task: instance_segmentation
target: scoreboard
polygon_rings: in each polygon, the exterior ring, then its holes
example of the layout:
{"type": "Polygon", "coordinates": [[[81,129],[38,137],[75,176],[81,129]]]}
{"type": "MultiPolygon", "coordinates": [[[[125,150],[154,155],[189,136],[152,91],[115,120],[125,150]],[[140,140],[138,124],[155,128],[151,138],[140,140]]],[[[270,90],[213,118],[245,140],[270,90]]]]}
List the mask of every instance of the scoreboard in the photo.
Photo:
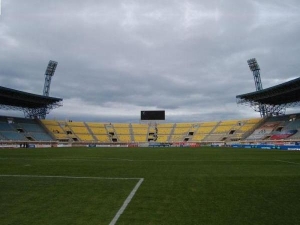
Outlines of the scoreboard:
{"type": "Polygon", "coordinates": [[[165,120],[165,112],[164,110],[161,110],[157,111],[141,111],[141,120],[165,120]]]}

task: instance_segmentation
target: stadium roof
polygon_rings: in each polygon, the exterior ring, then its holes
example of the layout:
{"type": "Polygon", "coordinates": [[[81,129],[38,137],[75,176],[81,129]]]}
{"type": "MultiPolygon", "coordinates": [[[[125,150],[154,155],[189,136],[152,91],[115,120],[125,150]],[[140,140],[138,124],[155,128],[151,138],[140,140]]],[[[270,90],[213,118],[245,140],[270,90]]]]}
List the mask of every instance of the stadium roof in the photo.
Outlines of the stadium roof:
{"type": "Polygon", "coordinates": [[[59,102],[63,100],[60,98],[46,97],[48,96],[39,95],[25,92],[12,89],[0,86],[0,104],[3,105],[19,107],[30,108],[37,108],[46,107],[50,104],[58,103],[59,102]]]}
{"type": "Polygon", "coordinates": [[[279,108],[283,109],[283,108],[296,106],[300,104],[300,77],[295,79],[275,86],[258,91],[253,92],[236,96],[238,104],[243,104],[253,106],[265,105],[270,109],[269,113],[274,113],[270,108],[275,108],[279,109],[279,108]]]}
{"type": "Polygon", "coordinates": [[[254,101],[262,104],[277,105],[290,103],[299,102],[300,100],[300,78],[296,79],[292,80],[272,87],[258,91],[245,94],[236,96],[236,98],[241,100],[248,101],[254,101]]]}
{"type": "Polygon", "coordinates": [[[31,113],[34,112],[33,117],[37,113],[36,110],[40,110],[39,111],[43,109],[47,111],[54,108],[61,106],[61,103],[63,99],[34,94],[17,90],[12,89],[0,86],[0,108],[22,110],[27,113],[28,111],[29,116],[32,116],[31,113]]]}

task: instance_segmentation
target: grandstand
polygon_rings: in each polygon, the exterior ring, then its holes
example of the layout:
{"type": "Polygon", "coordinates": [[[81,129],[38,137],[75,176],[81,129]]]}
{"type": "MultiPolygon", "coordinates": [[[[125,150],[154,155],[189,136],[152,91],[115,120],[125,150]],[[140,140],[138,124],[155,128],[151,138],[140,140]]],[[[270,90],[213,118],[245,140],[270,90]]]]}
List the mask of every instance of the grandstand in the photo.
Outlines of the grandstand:
{"type": "MultiPolygon", "coordinates": [[[[0,116],[0,140],[5,141],[44,141],[88,143],[137,143],[153,141],[152,136],[154,132],[152,124],[120,123],[88,123],[80,121],[67,121],[45,120],[31,119],[0,116]]],[[[286,115],[264,119],[259,118],[238,120],[229,120],[193,123],[163,123],[157,124],[158,136],[157,142],[193,142],[206,143],[268,140],[280,140],[284,139],[293,140],[299,140],[300,134],[300,114],[294,114],[292,115],[286,115]]]]}
{"type": "MultiPolygon", "coordinates": [[[[145,143],[154,142],[154,137],[155,129],[152,123],[106,123],[75,121],[45,120],[4,116],[0,116],[0,141],[9,142],[7,141],[36,142],[77,143],[89,144],[90,143],[104,144],[113,143],[117,144],[140,143],[145,143]]],[[[300,114],[294,114],[290,115],[284,115],[275,117],[217,121],[205,122],[183,123],[156,123],[157,135],[157,143],[175,143],[179,142],[192,143],[221,143],[242,142],[269,141],[288,140],[299,141],[300,137],[300,114]]]]}
{"type": "MultiPolygon", "coordinates": [[[[95,122],[44,120],[13,117],[0,116],[0,142],[45,142],[87,144],[97,143],[98,144],[112,144],[147,143],[154,142],[153,135],[155,131],[151,123],[146,124],[128,123],[99,123],[95,122]]],[[[257,118],[238,120],[229,120],[205,122],[185,123],[160,123],[156,125],[157,129],[157,138],[156,142],[161,143],[179,143],[177,142],[210,144],[215,143],[249,142],[266,141],[277,141],[281,140],[292,141],[299,141],[300,137],[300,114],[292,114],[266,118],[257,118]]]]}
{"type": "Polygon", "coordinates": [[[24,142],[33,143],[37,142],[54,143],[58,144],[65,143],[79,145],[100,144],[127,144],[131,145],[135,143],[142,144],[155,142],[158,143],[177,143],[224,144],[240,142],[248,143],[263,141],[274,142],[279,141],[299,141],[300,137],[300,114],[286,115],[274,115],[286,107],[297,106],[300,102],[300,78],[294,80],[269,88],[255,92],[236,96],[239,104],[245,104],[259,110],[262,104],[266,106],[268,116],[264,118],[256,118],[181,123],[180,122],[170,123],[151,121],[140,123],[114,123],[71,121],[39,119],[35,114],[43,113],[46,108],[48,113],[52,109],[61,105],[62,99],[42,96],[2,87],[0,87],[0,107],[3,108],[22,110],[27,118],[21,118],[6,116],[0,116],[0,142],[24,142]]]}
{"type": "Polygon", "coordinates": [[[300,132],[299,134],[300,128],[300,114],[296,114],[292,115],[286,115],[275,117],[271,117],[266,119],[264,123],[256,129],[254,131],[251,135],[246,138],[246,140],[281,140],[285,139],[294,140],[299,140],[300,136],[300,132]]]}
{"type": "Polygon", "coordinates": [[[52,134],[45,129],[44,129],[39,120],[11,117],[7,117],[1,116],[0,119],[0,140],[7,141],[9,140],[14,141],[53,141],[52,134]]]}

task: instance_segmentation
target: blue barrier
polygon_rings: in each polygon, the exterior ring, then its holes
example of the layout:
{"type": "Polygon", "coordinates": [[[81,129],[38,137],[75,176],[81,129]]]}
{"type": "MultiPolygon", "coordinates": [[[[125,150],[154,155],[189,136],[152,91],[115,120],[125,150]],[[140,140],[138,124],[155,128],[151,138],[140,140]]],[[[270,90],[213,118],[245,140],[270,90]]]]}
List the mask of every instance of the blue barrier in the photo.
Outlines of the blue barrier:
{"type": "Polygon", "coordinates": [[[268,144],[270,145],[265,144],[261,144],[257,145],[253,144],[234,144],[230,146],[234,148],[243,148],[266,149],[271,149],[288,150],[300,150],[300,146],[298,145],[274,145],[268,144]]]}
{"type": "Polygon", "coordinates": [[[149,143],[149,147],[169,147],[172,146],[168,143],[149,143]]]}
{"type": "Polygon", "coordinates": [[[27,148],[35,148],[35,145],[33,144],[29,144],[28,143],[27,148]]]}

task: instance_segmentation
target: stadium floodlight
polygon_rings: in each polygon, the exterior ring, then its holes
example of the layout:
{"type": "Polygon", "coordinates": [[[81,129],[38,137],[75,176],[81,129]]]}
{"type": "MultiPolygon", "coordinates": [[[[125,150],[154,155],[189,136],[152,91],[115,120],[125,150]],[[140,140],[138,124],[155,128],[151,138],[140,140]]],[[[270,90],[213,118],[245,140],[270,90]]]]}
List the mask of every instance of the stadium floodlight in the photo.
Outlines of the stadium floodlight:
{"type": "Polygon", "coordinates": [[[54,74],[58,63],[54,61],[50,60],[46,69],[45,76],[45,80],[43,94],[45,96],[49,96],[51,81],[51,79],[54,74]]]}
{"type": "MultiPolygon", "coordinates": [[[[50,60],[46,69],[45,74],[45,81],[44,85],[43,94],[45,96],[49,96],[50,91],[51,79],[54,74],[58,63],[55,61],[50,60]]],[[[41,114],[41,119],[45,119],[46,117],[47,111],[46,107],[41,114]]]]}
{"type": "MultiPolygon", "coordinates": [[[[255,58],[254,58],[247,60],[250,70],[252,71],[256,88],[256,91],[264,90],[263,89],[260,74],[260,68],[255,58]]],[[[262,104],[260,104],[259,107],[259,111],[261,115],[261,117],[263,117],[267,116],[266,110],[266,106],[262,104]]]]}
{"type": "Polygon", "coordinates": [[[254,58],[247,60],[250,69],[253,73],[256,89],[258,91],[262,90],[263,89],[260,75],[260,68],[255,58],[254,58]]]}
{"type": "Polygon", "coordinates": [[[252,72],[260,70],[260,68],[255,58],[251,58],[253,59],[250,59],[247,61],[250,69],[252,72]]]}

